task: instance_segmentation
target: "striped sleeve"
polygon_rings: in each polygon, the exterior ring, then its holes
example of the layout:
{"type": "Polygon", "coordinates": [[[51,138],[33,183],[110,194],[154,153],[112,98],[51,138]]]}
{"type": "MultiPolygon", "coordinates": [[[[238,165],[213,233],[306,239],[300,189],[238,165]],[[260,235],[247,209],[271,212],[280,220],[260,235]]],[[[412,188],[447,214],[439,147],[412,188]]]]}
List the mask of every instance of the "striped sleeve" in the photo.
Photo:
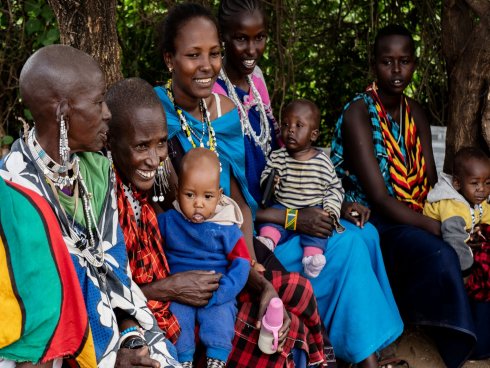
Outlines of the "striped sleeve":
{"type": "Polygon", "coordinates": [[[266,165],[261,175],[260,184],[261,186],[264,182],[267,178],[273,169],[274,169],[278,172],[284,164],[284,155],[282,151],[286,151],[284,150],[286,149],[282,148],[281,149],[274,151],[271,153],[269,158],[267,158],[266,165]]]}
{"type": "Polygon", "coordinates": [[[343,201],[344,197],[344,192],[342,184],[335,171],[335,169],[332,163],[326,154],[322,154],[324,160],[325,170],[325,180],[327,181],[324,192],[323,197],[323,208],[334,216],[338,222],[340,219],[340,215],[341,205],[343,201]]]}

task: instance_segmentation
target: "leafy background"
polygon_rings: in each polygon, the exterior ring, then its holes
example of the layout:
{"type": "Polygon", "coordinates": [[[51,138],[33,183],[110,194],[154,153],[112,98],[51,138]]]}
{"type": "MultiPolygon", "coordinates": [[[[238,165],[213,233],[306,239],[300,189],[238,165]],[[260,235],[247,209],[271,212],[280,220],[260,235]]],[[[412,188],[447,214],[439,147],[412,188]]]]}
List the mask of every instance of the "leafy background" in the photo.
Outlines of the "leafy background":
{"type": "MultiPolygon", "coordinates": [[[[291,99],[300,97],[312,99],[320,106],[322,113],[321,145],[327,145],[337,118],[343,106],[357,92],[361,91],[372,79],[369,68],[373,40],[378,29],[390,23],[404,24],[414,35],[418,60],[418,67],[408,92],[425,106],[432,124],[444,126],[447,115],[447,80],[441,50],[441,0],[415,0],[411,1],[391,0],[270,0],[264,2],[268,16],[269,37],[267,50],[261,63],[270,91],[276,115],[280,117],[280,108],[291,99]]],[[[48,4],[40,0],[0,0],[2,4],[0,16],[0,137],[6,133],[17,136],[19,128],[18,117],[32,118],[18,100],[18,78],[22,65],[30,54],[41,46],[59,42],[56,20],[48,4]]],[[[155,53],[153,31],[157,23],[176,1],[148,0],[117,0],[117,29],[122,55],[122,68],[124,76],[138,76],[154,84],[159,83],[168,78],[159,55],[155,53]]],[[[202,0],[201,3],[217,9],[217,0],[202,0]]]]}

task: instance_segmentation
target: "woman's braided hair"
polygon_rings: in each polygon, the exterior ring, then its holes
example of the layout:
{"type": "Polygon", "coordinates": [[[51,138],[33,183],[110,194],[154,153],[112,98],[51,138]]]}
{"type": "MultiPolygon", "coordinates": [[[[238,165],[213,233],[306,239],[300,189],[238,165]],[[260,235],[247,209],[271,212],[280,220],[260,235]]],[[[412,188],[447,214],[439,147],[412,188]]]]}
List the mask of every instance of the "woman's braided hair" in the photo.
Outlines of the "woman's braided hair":
{"type": "Polygon", "coordinates": [[[264,11],[261,0],[221,0],[220,3],[218,13],[218,20],[221,32],[225,32],[229,26],[235,23],[237,15],[246,12],[253,13],[254,11],[258,11],[264,15],[264,11]]]}

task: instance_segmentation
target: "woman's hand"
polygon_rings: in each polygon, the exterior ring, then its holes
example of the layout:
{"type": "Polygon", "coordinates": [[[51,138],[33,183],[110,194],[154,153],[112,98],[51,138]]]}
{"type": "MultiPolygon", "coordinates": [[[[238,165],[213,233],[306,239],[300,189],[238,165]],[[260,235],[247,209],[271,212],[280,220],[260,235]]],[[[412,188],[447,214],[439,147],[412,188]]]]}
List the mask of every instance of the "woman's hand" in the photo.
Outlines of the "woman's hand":
{"type": "Polygon", "coordinates": [[[332,233],[334,226],[333,220],[327,212],[320,208],[315,207],[311,207],[298,210],[297,226],[296,230],[303,233],[313,236],[324,238],[329,237],[332,233]]]}
{"type": "Polygon", "coordinates": [[[422,215],[424,220],[422,224],[418,227],[420,227],[435,235],[440,237],[442,233],[441,232],[441,223],[438,221],[427,216],[423,215],[422,215]]]}
{"type": "Polygon", "coordinates": [[[192,306],[199,307],[205,306],[219,286],[219,282],[221,278],[221,274],[213,271],[188,271],[174,274],[162,279],[154,281],[151,284],[143,285],[142,290],[146,297],[151,300],[170,301],[176,301],[180,303],[192,306]]]}
{"type": "Polygon", "coordinates": [[[370,209],[356,202],[352,202],[344,201],[341,208],[341,217],[342,217],[355,224],[359,227],[363,228],[364,224],[369,220],[371,212],[370,209]]]}
{"type": "MultiPolygon", "coordinates": [[[[279,297],[276,291],[273,287],[271,283],[267,281],[264,285],[262,292],[260,296],[260,302],[258,316],[258,320],[256,326],[258,328],[260,328],[262,319],[270,302],[271,299],[275,297],[279,297]]],[[[278,345],[278,352],[281,352],[287,336],[288,335],[291,321],[288,314],[284,308],[283,319],[283,324],[278,333],[279,338],[278,345]]]]}
{"type": "Polygon", "coordinates": [[[137,367],[149,367],[160,368],[160,363],[156,360],[150,358],[149,354],[149,350],[147,346],[145,346],[139,349],[132,349],[122,348],[118,350],[115,365],[116,368],[137,367]]]}

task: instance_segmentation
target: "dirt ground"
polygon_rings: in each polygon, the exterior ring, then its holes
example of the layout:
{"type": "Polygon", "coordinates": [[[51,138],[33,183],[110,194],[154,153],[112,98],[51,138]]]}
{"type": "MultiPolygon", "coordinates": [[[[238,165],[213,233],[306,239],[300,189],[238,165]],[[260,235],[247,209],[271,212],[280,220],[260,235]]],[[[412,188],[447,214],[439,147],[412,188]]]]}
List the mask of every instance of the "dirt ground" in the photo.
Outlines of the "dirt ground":
{"type": "MultiPolygon", "coordinates": [[[[400,338],[391,346],[382,352],[382,356],[396,356],[405,360],[410,364],[410,368],[445,368],[445,365],[439,355],[432,341],[418,329],[414,328],[408,328],[400,338]]],[[[466,362],[463,368],[490,368],[490,359],[487,360],[473,361],[466,362]]]]}

